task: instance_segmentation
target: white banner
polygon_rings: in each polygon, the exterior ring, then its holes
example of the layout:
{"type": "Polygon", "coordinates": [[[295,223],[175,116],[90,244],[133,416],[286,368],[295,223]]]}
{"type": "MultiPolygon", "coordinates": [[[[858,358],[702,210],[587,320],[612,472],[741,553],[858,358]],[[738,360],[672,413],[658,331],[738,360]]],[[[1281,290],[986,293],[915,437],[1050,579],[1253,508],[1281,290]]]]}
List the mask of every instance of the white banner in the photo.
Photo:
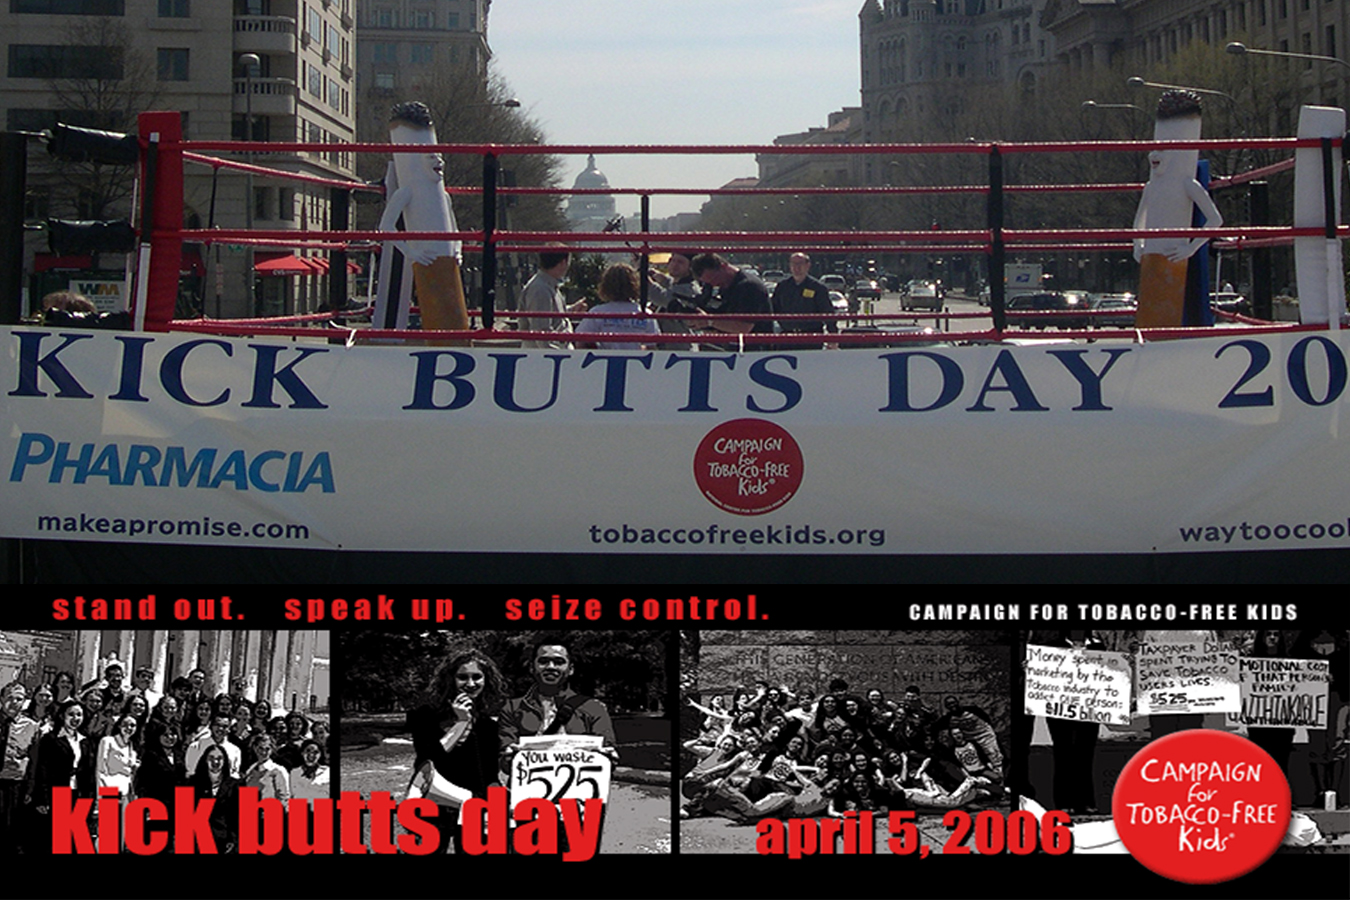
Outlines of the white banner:
{"type": "Polygon", "coordinates": [[[1028,645],[1026,653],[1024,707],[1025,714],[1072,720],[1127,725],[1131,722],[1130,704],[1132,674],[1127,654],[1107,651],[1028,645]]]}
{"type": "Polygon", "coordinates": [[[340,345],[172,334],[113,333],[0,328],[0,413],[4,420],[0,533],[16,537],[347,549],[568,552],[855,554],[1130,552],[1350,547],[1350,506],[1332,489],[1350,466],[1350,440],[1342,436],[1347,336],[1342,333],[1220,337],[1157,343],[731,353],[543,351],[340,345]]]}
{"type": "Polygon", "coordinates": [[[1241,723],[1251,727],[1270,728],[1290,728],[1306,727],[1321,729],[1327,726],[1329,691],[1329,661],[1323,660],[1242,657],[1240,668],[1241,712],[1226,716],[1230,724],[1241,723]]]}
{"type": "Polygon", "coordinates": [[[599,799],[608,803],[612,765],[611,760],[600,750],[602,738],[598,736],[560,734],[552,736],[522,736],[518,750],[512,758],[509,775],[510,801],[512,808],[525,799],[542,799],[555,803],[563,799],[575,799],[583,802],[590,799],[599,799]]]}
{"type": "Polygon", "coordinates": [[[1141,643],[1136,651],[1138,706],[1139,715],[1174,714],[1216,712],[1237,712],[1240,707],[1238,678],[1240,666],[1238,654],[1208,641],[1170,639],[1141,643]]]}

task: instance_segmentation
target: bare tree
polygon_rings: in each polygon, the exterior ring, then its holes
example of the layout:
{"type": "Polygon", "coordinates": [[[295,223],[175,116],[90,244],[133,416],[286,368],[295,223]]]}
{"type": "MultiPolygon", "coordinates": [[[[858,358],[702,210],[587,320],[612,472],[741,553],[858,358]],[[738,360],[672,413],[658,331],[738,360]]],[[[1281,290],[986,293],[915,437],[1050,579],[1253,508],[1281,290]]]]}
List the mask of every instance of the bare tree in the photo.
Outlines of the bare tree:
{"type": "MultiPolygon", "coordinates": [[[[118,132],[135,132],[138,113],[154,107],[160,98],[157,64],[137,48],[129,27],[123,18],[80,18],[63,30],[63,44],[72,55],[78,54],[79,60],[57,71],[47,81],[59,122],[118,132]]],[[[136,174],[133,167],[54,161],[52,174],[53,214],[102,219],[128,214],[123,203],[130,198],[136,174]]]]}

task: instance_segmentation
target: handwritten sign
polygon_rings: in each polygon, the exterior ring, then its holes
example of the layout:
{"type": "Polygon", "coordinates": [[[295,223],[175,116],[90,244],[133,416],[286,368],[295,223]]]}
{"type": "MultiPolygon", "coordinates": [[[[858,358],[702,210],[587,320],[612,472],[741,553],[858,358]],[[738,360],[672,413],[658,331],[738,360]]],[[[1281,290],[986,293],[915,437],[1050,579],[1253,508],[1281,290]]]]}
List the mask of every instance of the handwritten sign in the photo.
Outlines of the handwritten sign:
{"type": "Polygon", "coordinates": [[[586,735],[524,736],[520,741],[520,748],[511,761],[509,779],[511,807],[526,799],[544,799],[555,803],[562,799],[600,799],[607,802],[611,778],[611,761],[600,749],[602,737],[586,735]]]}
{"type": "Polygon", "coordinates": [[[1127,655],[1108,651],[1028,645],[1026,654],[1024,708],[1027,714],[1059,719],[1116,724],[1130,724],[1131,672],[1127,655]]]}
{"type": "Polygon", "coordinates": [[[1179,639],[1143,643],[1139,645],[1136,657],[1138,694],[1138,714],[1143,715],[1217,712],[1236,713],[1241,709],[1238,680],[1240,667],[1238,654],[1206,640],[1179,639]]]}
{"type": "Polygon", "coordinates": [[[1265,728],[1296,728],[1302,726],[1321,729],[1327,727],[1329,679],[1329,663],[1325,660],[1315,660],[1243,657],[1240,662],[1240,712],[1227,714],[1228,723],[1265,728]]]}

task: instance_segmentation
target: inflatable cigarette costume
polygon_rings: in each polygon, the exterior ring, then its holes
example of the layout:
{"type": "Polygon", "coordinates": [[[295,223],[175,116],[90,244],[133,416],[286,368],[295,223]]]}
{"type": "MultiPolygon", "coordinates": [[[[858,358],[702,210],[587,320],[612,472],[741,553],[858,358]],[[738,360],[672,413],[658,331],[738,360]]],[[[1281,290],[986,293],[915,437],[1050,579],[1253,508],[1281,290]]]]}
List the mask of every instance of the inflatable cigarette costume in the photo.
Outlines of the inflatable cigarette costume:
{"type": "MultiPolygon", "coordinates": [[[[374,322],[380,327],[407,328],[412,282],[424,330],[467,330],[468,320],[459,263],[461,242],[448,240],[387,241],[382,258],[374,322]],[[410,264],[412,277],[407,278],[410,264]]],[[[393,231],[402,219],[404,231],[451,232],[458,229],[443,178],[443,160],[439,152],[422,153],[394,153],[386,175],[386,207],[378,228],[383,231],[393,231]]],[[[391,112],[390,143],[432,145],[438,141],[428,108],[418,101],[396,105],[391,112]]]]}

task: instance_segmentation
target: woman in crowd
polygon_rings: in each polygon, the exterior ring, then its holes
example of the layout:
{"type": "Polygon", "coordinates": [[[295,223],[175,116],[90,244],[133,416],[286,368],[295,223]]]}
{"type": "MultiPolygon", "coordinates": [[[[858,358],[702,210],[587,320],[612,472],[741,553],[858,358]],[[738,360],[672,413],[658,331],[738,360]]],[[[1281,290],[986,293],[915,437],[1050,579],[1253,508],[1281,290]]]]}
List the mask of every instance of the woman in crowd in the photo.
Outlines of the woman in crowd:
{"type": "Polygon", "coordinates": [[[55,728],[40,738],[33,783],[33,802],[38,821],[29,845],[30,852],[44,854],[52,853],[51,826],[53,791],[57,788],[72,788],[78,792],[77,771],[86,752],[81,729],[85,716],[84,706],[78,700],[67,700],[57,708],[55,715],[55,728]]]}
{"type": "Polygon", "coordinates": [[[848,724],[841,714],[836,696],[832,694],[826,694],[821,697],[810,733],[812,738],[817,741],[841,732],[848,724]]]}
{"type": "MultiPolygon", "coordinates": [[[[486,796],[487,788],[497,783],[498,757],[500,748],[497,715],[506,699],[503,679],[496,664],[479,650],[469,649],[450,657],[439,667],[422,704],[408,715],[408,723],[414,746],[414,785],[426,793],[434,773],[458,789],[461,798],[486,796]]],[[[433,822],[440,832],[446,850],[460,839],[457,809],[442,805],[433,822]]]]}
{"type": "Polygon", "coordinates": [[[271,758],[275,747],[273,738],[265,733],[252,737],[251,746],[255,761],[244,773],[241,779],[241,786],[259,788],[259,799],[278,799],[285,805],[291,797],[288,770],[271,758]]]}
{"type": "Polygon", "coordinates": [[[99,741],[95,767],[96,789],[115,788],[123,798],[129,797],[133,777],[139,764],[139,755],[132,743],[138,727],[135,717],[128,713],[120,716],[115,721],[112,733],[99,741]]]}
{"type": "Polygon", "coordinates": [[[82,732],[84,736],[100,739],[108,734],[113,720],[113,712],[105,709],[104,698],[101,689],[94,687],[86,689],[81,698],[81,703],[84,709],[82,732]]]}
{"type": "Polygon", "coordinates": [[[145,698],[140,695],[130,695],[124,707],[124,714],[132,716],[135,720],[137,727],[133,739],[133,745],[139,755],[144,749],[145,728],[149,720],[149,706],[145,698]]]}
{"type": "MultiPolygon", "coordinates": [[[[119,815],[122,819],[119,834],[125,834],[125,811],[131,799],[132,782],[140,763],[139,753],[133,744],[138,728],[138,724],[133,714],[125,713],[116,718],[112,727],[112,733],[100,740],[97,747],[95,765],[96,796],[103,800],[103,789],[115,789],[119,798],[119,815]]],[[[106,812],[100,801],[100,813],[106,812]]]]}
{"type": "Polygon", "coordinates": [[[146,727],[145,747],[134,783],[137,797],[155,799],[172,809],[174,801],[174,789],[187,783],[183,754],[180,747],[181,733],[175,722],[152,718],[146,727]]]}
{"type": "Polygon", "coordinates": [[[33,696],[26,710],[26,715],[38,723],[43,734],[52,729],[54,722],[54,713],[56,706],[54,700],[54,693],[51,686],[44,684],[38,686],[34,691],[33,696]]]}
{"type": "Polygon", "coordinates": [[[202,753],[191,781],[196,800],[214,799],[214,803],[209,818],[210,827],[218,853],[233,853],[237,850],[239,817],[238,800],[238,781],[230,771],[230,762],[224,750],[218,745],[213,744],[202,753]]]}
{"type": "Polygon", "coordinates": [[[213,708],[209,700],[201,699],[189,705],[183,727],[184,740],[186,744],[190,744],[209,732],[213,708]]]}
{"type": "Polygon", "coordinates": [[[54,708],[75,698],[76,681],[72,673],[63,671],[59,673],[53,683],[54,694],[53,703],[54,708]]]}
{"type": "Polygon", "coordinates": [[[270,702],[265,699],[258,699],[254,705],[253,712],[253,728],[255,732],[258,731],[266,732],[272,719],[273,711],[270,702]]]}
{"type": "Polygon", "coordinates": [[[326,755],[322,744],[313,737],[304,741],[300,751],[301,763],[289,773],[292,797],[302,799],[314,799],[330,797],[330,771],[326,763],[326,755]]]}
{"type": "Polygon", "coordinates": [[[173,722],[181,732],[182,724],[179,704],[176,698],[171,695],[164,695],[155,706],[151,713],[151,718],[166,722],[173,722]]]}
{"type": "MultiPolygon", "coordinates": [[[[594,314],[604,314],[611,318],[584,318],[575,329],[578,334],[597,333],[616,333],[637,336],[655,335],[660,332],[656,321],[641,315],[643,311],[638,302],[640,298],[640,284],[637,271],[627,264],[618,263],[608,266],[602,273],[597,291],[602,302],[588,311],[594,314]]],[[[641,342],[624,342],[598,343],[598,349],[627,350],[638,350],[642,348],[641,342]]],[[[597,342],[578,342],[579,347],[597,347],[597,342]]]]}

